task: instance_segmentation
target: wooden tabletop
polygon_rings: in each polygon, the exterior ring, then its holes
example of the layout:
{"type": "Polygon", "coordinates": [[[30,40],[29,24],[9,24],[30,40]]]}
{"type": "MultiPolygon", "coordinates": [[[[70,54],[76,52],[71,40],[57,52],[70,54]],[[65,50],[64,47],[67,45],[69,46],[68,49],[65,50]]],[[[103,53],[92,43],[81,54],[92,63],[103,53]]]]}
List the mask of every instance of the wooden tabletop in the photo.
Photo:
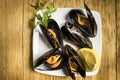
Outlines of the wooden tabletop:
{"type": "MultiPolygon", "coordinates": [[[[33,70],[32,65],[32,30],[29,25],[29,21],[33,16],[33,10],[29,5],[30,3],[34,3],[37,1],[35,0],[0,0],[0,80],[71,80],[71,78],[69,77],[62,77],[50,76],[38,73],[33,70]]],[[[97,75],[89,77],[84,78],[80,77],[77,77],[77,80],[120,80],[120,32],[120,22],[119,24],[120,18],[120,0],[86,0],[87,5],[93,10],[95,10],[99,12],[101,16],[102,26],[102,57],[101,62],[100,69],[97,75]]],[[[48,2],[54,2],[56,7],[59,8],[63,7],[65,8],[69,7],[78,8],[83,8],[83,1],[85,0],[48,0],[48,2]]],[[[43,1],[45,0],[40,0],[43,1]]]]}

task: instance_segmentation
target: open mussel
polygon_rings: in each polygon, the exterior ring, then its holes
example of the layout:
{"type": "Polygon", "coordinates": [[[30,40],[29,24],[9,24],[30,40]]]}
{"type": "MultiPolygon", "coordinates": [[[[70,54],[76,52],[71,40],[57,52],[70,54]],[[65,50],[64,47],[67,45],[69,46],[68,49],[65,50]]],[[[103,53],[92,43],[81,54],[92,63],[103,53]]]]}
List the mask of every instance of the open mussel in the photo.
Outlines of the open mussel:
{"type": "Polygon", "coordinates": [[[62,47],[63,43],[62,39],[61,32],[58,25],[55,20],[51,19],[49,19],[48,26],[49,27],[45,27],[42,25],[40,25],[40,27],[44,35],[50,44],[53,48],[62,47]]]}
{"type": "Polygon", "coordinates": [[[77,28],[79,27],[77,27],[72,24],[68,22],[67,23],[66,21],[65,26],[64,25],[61,29],[64,36],[68,38],[68,40],[70,40],[74,43],[81,48],[83,47],[87,47],[92,48],[92,43],[88,37],[84,36],[84,33],[79,29],[77,28]]]}
{"type": "Polygon", "coordinates": [[[45,53],[41,56],[39,57],[35,63],[35,66],[34,67],[36,68],[42,64],[46,64],[45,65],[49,67],[47,68],[51,68],[48,70],[51,70],[60,69],[64,67],[64,66],[67,62],[66,58],[67,60],[67,58],[66,54],[65,54],[57,48],[53,48],[53,49],[45,53]]]}
{"type": "Polygon", "coordinates": [[[75,80],[75,73],[78,73],[83,77],[87,76],[86,75],[85,68],[84,64],[82,60],[75,50],[70,46],[69,45],[65,45],[66,53],[69,57],[68,62],[66,65],[66,67],[65,67],[67,71],[72,78],[74,80],[75,80]]]}
{"type": "Polygon", "coordinates": [[[92,13],[86,4],[84,2],[85,6],[85,10],[86,8],[87,17],[85,14],[83,10],[77,9],[72,9],[69,13],[68,15],[69,19],[72,23],[73,24],[81,30],[84,34],[85,35],[89,37],[95,37],[97,32],[97,27],[96,22],[92,14],[92,13]]]}
{"type": "Polygon", "coordinates": [[[90,24],[92,29],[93,37],[95,37],[97,33],[97,26],[96,22],[92,13],[86,4],[84,2],[85,9],[86,7],[86,11],[90,24]]]}

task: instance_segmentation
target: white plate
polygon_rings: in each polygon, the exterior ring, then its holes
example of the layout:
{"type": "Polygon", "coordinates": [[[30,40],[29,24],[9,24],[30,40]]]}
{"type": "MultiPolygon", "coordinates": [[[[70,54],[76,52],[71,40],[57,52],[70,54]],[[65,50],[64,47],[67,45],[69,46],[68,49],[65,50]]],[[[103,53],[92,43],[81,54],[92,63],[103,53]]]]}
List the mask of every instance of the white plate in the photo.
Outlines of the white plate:
{"type": "MultiPolygon", "coordinates": [[[[38,25],[33,31],[33,66],[35,62],[41,55],[50,50],[50,45],[49,47],[48,43],[45,38],[44,38],[40,29],[38,25]]],[[[101,23],[100,14],[98,12],[94,11],[92,11],[92,12],[97,24],[97,34],[95,38],[90,38],[92,42],[93,46],[93,49],[96,50],[100,57],[101,60],[101,56],[102,52],[101,54],[102,48],[102,34],[101,23]]],[[[65,18],[68,13],[71,9],[74,9],[72,8],[58,8],[56,12],[52,14],[52,17],[55,21],[56,19],[56,21],[60,27],[62,27],[66,21],[66,20],[65,18]]],[[[58,76],[66,76],[64,72],[62,71],[64,70],[57,70],[49,71],[45,71],[37,70],[35,67],[34,70],[40,73],[51,75],[58,76]]],[[[96,75],[98,73],[99,69],[97,70],[96,70],[92,72],[86,72],[86,75],[89,76],[96,75]]],[[[41,14],[41,10],[40,10],[36,13],[41,14]]],[[[72,44],[71,46],[75,48],[72,44]]],[[[38,19],[34,20],[37,21],[37,20],[38,19]]],[[[85,11],[84,8],[83,10],[85,11]]],[[[77,73],[76,75],[78,75],[77,73]]]]}

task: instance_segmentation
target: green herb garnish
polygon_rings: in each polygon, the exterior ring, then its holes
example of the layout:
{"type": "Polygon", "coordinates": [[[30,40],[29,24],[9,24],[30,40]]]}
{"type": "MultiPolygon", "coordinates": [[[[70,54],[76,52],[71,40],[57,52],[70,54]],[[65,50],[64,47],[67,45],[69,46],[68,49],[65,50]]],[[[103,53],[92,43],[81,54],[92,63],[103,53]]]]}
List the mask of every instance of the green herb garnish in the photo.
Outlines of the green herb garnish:
{"type": "MultiPolygon", "coordinates": [[[[49,21],[48,21],[50,18],[52,13],[56,11],[56,7],[55,9],[54,4],[52,1],[49,5],[49,6],[46,7],[46,9],[42,10],[42,15],[40,14],[34,13],[34,15],[38,20],[38,21],[36,25],[40,24],[47,28],[48,26],[49,21]]],[[[33,5],[31,4],[29,5],[35,9],[39,9],[39,8],[43,9],[45,7],[46,1],[42,3],[40,2],[41,3],[36,3],[36,5],[33,5]]],[[[35,22],[31,22],[32,26],[32,28],[35,28],[35,22]]]]}
{"type": "Polygon", "coordinates": [[[35,19],[34,18],[29,21],[29,26],[33,28],[33,29],[36,27],[35,23],[35,19]]]}

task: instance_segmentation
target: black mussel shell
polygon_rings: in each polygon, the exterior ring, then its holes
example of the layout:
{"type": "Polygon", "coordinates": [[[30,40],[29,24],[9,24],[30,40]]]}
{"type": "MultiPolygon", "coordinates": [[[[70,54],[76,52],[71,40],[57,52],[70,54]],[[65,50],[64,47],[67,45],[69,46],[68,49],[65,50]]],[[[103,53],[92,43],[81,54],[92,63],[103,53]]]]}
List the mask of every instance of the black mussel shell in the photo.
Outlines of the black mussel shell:
{"type": "Polygon", "coordinates": [[[97,26],[96,22],[92,13],[86,4],[84,2],[85,9],[86,7],[86,11],[90,24],[92,29],[93,37],[95,37],[97,33],[97,26]]]}
{"type": "MultiPolygon", "coordinates": [[[[39,57],[35,63],[34,69],[35,68],[39,66],[44,63],[46,64],[46,60],[52,56],[59,55],[60,55],[59,61],[61,58],[61,61],[59,65],[57,67],[53,68],[49,67],[52,69],[44,69],[47,70],[55,70],[63,68],[64,66],[67,62],[66,58],[67,60],[67,55],[62,52],[63,51],[58,50],[58,48],[55,48],[45,53],[41,56],[39,57]]],[[[41,68],[41,70],[42,70],[42,69],[41,68]]]]}
{"type": "Polygon", "coordinates": [[[64,36],[68,38],[67,39],[72,41],[74,43],[81,48],[86,47],[92,48],[92,43],[88,37],[84,36],[83,32],[79,29],[77,28],[79,27],[77,27],[72,24],[68,22],[66,22],[65,26],[62,27],[61,30],[64,36]]]}
{"type": "MultiPolygon", "coordinates": [[[[66,54],[70,57],[68,58],[73,57],[74,60],[73,60],[77,65],[78,66],[77,71],[82,77],[86,77],[86,72],[84,64],[82,60],[75,50],[70,46],[69,45],[65,45],[66,50],[66,54]]],[[[74,75],[73,74],[70,70],[70,66],[69,65],[67,69],[72,78],[74,79],[74,75]]],[[[70,65],[69,62],[68,64],[70,65]]],[[[72,63],[72,62],[71,61],[71,63],[72,63]]]]}
{"type": "Polygon", "coordinates": [[[39,57],[35,63],[35,66],[33,67],[37,67],[46,61],[51,55],[55,55],[58,50],[58,48],[55,48],[45,53],[41,56],[39,57]]]}
{"type": "Polygon", "coordinates": [[[52,19],[50,19],[48,25],[48,29],[52,29],[56,34],[57,39],[59,43],[59,46],[63,46],[63,40],[60,29],[56,21],[52,19]]]}
{"type": "Polygon", "coordinates": [[[59,55],[61,57],[57,60],[58,61],[53,64],[46,63],[46,65],[50,68],[55,70],[58,69],[64,68],[67,62],[68,58],[69,57],[65,54],[63,53],[65,52],[59,51],[58,52],[57,51],[55,55],[51,55],[50,58],[52,56],[59,55]],[[57,62],[57,66],[56,64],[57,62]],[[58,63],[59,63],[59,64],[58,65],[58,63]],[[54,66],[54,67],[53,68],[53,66],[54,66]]]}
{"type": "Polygon", "coordinates": [[[69,14],[69,18],[72,23],[81,30],[84,34],[85,35],[89,37],[93,37],[96,35],[93,35],[97,32],[93,30],[96,30],[96,27],[94,27],[90,24],[94,24],[90,22],[92,21],[89,21],[90,19],[86,17],[85,12],[84,14],[83,10],[77,9],[73,9],[69,12],[68,16],[69,14]]]}
{"type": "Polygon", "coordinates": [[[56,21],[52,19],[49,19],[48,27],[47,28],[42,25],[40,25],[40,27],[43,33],[50,44],[53,48],[62,47],[63,46],[63,42],[61,34],[61,32],[58,25],[56,21]],[[56,36],[56,38],[54,38],[52,37],[50,31],[49,33],[48,29],[51,29],[54,33],[56,36]]]}
{"type": "Polygon", "coordinates": [[[69,75],[71,76],[72,80],[76,80],[74,72],[73,74],[72,71],[71,71],[69,63],[67,63],[65,67],[66,70],[69,75]]]}

